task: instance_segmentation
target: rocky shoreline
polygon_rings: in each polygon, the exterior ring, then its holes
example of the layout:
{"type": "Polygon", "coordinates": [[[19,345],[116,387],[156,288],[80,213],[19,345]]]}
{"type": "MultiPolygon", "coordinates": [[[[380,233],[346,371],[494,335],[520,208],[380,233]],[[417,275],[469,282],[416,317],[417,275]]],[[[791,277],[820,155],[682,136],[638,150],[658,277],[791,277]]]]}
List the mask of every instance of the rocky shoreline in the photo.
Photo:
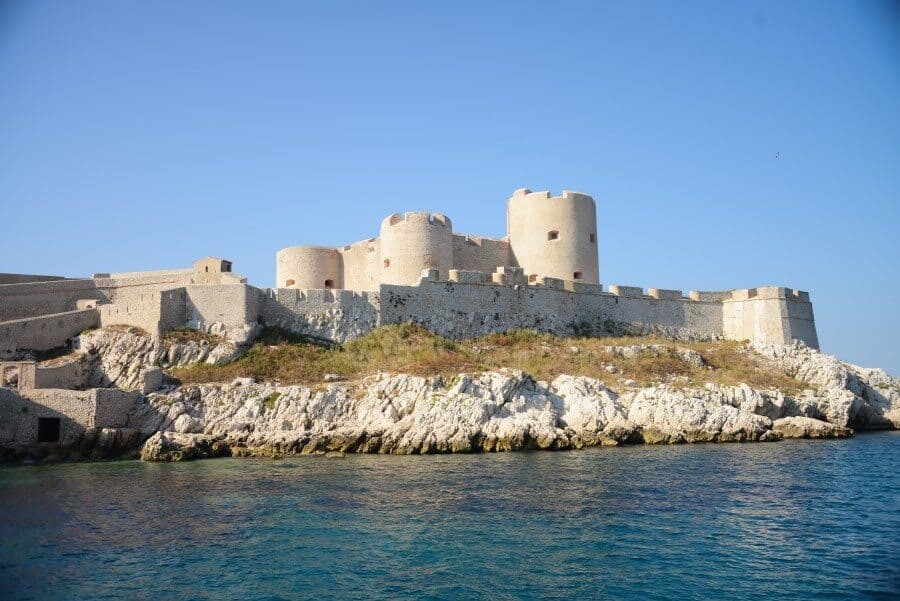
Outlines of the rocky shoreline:
{"type": "MultiPolygon", "coordinates": [[[[276,385],[243,379],[230,383],[172,386],[142,396],[129,414],[126,428],[87,428],[81,438],[55,450],[2,448],[5,460],[137,457],[149,461],[171,461],[224,456],[286,457],[291,455],[361,453],[408,454],[495,452],[535,449],[557,450],[629,444],[671,444],[705,442],[765,442],[791,438],[835,438],[851,436],[855,430],[900,428],[900,381],[877,369],[860,368],[801,345],[781,346],[750,344],[748,350],[787,371],[810,388],[789,396],[780,391],[714,384],[690,388],[667,382],[641,388],[634,383],[619,393],[590,377],[562,375],[549,382],[536,381],[525,372],[503,369],[448,378],[379,373],[353,382],[329,382],[317,387],[276,385]]],[[[128,335],[101,333],[87,339],[88,352],[96,363],[96,378],[122,387],[136,383],[141,369],[149,365],[179,365],[201,357],[208,361],[226,361],[238,355],[233,347],[217,349],[192,342],[182,347],[129,340],[128,335]]],[[[691,353],[683,353],[682,361],[698,361],[691,353]]],[[[629,352],[629,347],[615,347],[615,352],[629,352]]]]}

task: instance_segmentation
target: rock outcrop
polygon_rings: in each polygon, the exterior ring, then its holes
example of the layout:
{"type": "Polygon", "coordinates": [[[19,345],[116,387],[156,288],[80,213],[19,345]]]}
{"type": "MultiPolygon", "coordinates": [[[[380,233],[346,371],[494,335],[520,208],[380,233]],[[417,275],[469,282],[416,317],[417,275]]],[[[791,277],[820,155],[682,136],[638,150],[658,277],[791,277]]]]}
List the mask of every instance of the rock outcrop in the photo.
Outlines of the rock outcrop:
{"type": "Polygon", "coordinates": [[[751,343],[750,348],[765,357],[797,379],[815,388],[796,398],[795,414],[822,420],[838,425],[861,429],[900,429],[900,379],[891,377],[882,369],[864,368],[840,361],[836,358],[800,344],[786,346],[751,343]]]}
{"type": "MultiPolygon", "coordinates": [[[[700,389],[680,389],[670,384],[648,387],[617,394],[596,379],[563,375],[551,383],[537,382],[520,371],[504,371],[459,376],[450,383],[437,378],[381,374],[357,383],[330,383],[317,390],[299,386],[279,387],[263,384],[189,386],[167,393],[150,395],[132,416],[132,427],[152,436],[141,455],[147,460],[171,460],[227,454],[273,456],[334,452],[358,452],[402,454],[580,448],[584,446],[635,443],[661,444],[703,442],[775,441],[784,438],[833,438],[853,435],[848,423],[880,427],[893,424],[898,381],[877,370],[863,370],[822,359],[819,353],[800,347],[786,347],[781,356],[796,362],[797,373],[814,374],[819,387],[793,399],[776,390],[755,390],[745,385],[729,387],[710,384],[700,389]],[[874,397],[871,389],[878,388],[882,396],[874,397]]],[[[775,362],[770,346],[762,351],[775,362]]]]}
{"type": "Polygon", "coordinates": [[[141,373],[152,367],[168,368],[201,362],[219,365],[229,362],[239,357],[243,348],[231,342],[223,341],[215,344],[205,340],[176,341],[153,338],[135,328],[116,329],[104,328],[83,333],[80,338],[80,347],[94,363],[88,379],[90,387],[116,387],[128,389],[137,389],[141,387],[141,373]]]}
{"type": "Polygon", "coordinates": [[[820,420],[806,417],[795,416],[778,419],[773,422],[773,431],[778,433],[784,438],[837,438],[850,436],[853,432],[848,428],[820,420]]]}
{"type": "MultiPolygon", "coordinates": [[[[851,436],[854,429],[900,428],[900,381],[881,370],[860,368],[801,345],[783,346],[753,344],[747,347],[779,370],[810,386],[799,394],[709,383],[695,388],[680,386],[675,380],[642,388],[633,382],[618,393],[592,377],[561,375],[551,382],[540,382],[520,371],[507,370],[459,375],[451,380],[382,373],[355,382],[334,377],[317,388],[260,383],[241,377],[230,383],[167,387],[140,397],[120,429],[88,429],[74,446],[88,457],[137,456],[150,461],[176,461],[204,457],[255,455],[277,457],[295,454],[356,452],[403,454],[508,451],[524,449],[567,449],[598,445],[770,441],[786,438],[830,438],[851,436]]],[[[93,383],[133,388],[148,370],[197,362],[224,363],[240,355],[241,348],[229,343],[159,341],[131,330],[99,330],[82,336],[82,347],[94,362],[93,383]]],[[[660,345],[607,346],[606,353],[621,357],[676,355],[684,364],[706,368],[702,355],[690,349],[660,345]]]]}

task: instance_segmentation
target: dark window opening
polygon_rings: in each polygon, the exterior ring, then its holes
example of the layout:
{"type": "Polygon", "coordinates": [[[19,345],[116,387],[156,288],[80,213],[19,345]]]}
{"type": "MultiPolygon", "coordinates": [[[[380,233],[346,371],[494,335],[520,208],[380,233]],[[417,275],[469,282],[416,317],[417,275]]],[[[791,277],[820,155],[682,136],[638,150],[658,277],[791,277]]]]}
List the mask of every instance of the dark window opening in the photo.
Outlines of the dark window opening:
{"type": "Polygon", "coordinates": [[[596,236],[594,233],[590,233],[592,234],[589,234],[589,239],[590,243],[595,243],[596,241],[596,236]]]}
{"type": "Polygon", "coordinates": [[[232,266],[233,265],[229,262],[225,262],[224,265],[223,271],[226,272],[231,272],[232,266]]]}
{"type": "Polygon", "coordinates": [[[390,259],[385,258],[383,262],[383,266],[386,268],[388,268],[390,264],[390,259]]]}
{"type": "Polygon", "coordinates": [[[295,284],[295,280],[291,279],[288,279],[285,284],[287,287],[292,286],[295,284]]]}
{"type": "Polygon", "coordinates": [[[559,238],[559,231],[556,230],[548,231],[547,238],[549,241],[558,240],[559,238]]]}
{"type": "Polygon", "coordinates": [[[38,418],[38,442],[44,443],[49,442],[59,442],[60,436],[60,418],[38,418]]]}
{"type": "Polygon", "coordinates": [[[537,278],[537,274],[530,274],[528,277],[528,281],[531,282],[535,282],[537,278]]]}
{"type": "Polygon", "coordinates": [[[573,275],[573,278],[576,280],[582,279],[582,272],[580,271],[575,271],[573,275]]]}
{"type": "Polygon", "coordinates": [[[334,287],[333,280],[329,279],[326,279],[324,284],[325,286],[325,288],[332,288],[334,287]]]}
{"type": "Polygon", "coordinates": [[[208,272],[209,271],[209,267],[207,266],[205,266],[205,272],[208,272]]]}

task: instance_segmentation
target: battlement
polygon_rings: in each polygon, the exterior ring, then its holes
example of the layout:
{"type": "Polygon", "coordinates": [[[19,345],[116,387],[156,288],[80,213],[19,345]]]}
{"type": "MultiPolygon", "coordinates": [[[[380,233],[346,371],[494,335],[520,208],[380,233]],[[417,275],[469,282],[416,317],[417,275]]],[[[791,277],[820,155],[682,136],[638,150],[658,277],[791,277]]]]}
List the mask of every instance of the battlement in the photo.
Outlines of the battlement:
{"type": "Polygon", "coordinates": [[[550,190],[538,191],[534,192],[526,188],[522,188],[516,190],[513,194],[512,199],[524,199],[529,201],[534,200],[547,200],[564,199],[576,201],[588,201],[593,202],[592,196],[580,192],[568,190],[563,190],[560,195],[554,196],[550,190]]]}
{"type": "Polygon", "coordinates": [[[764,300],[771,299],[781,299],[798,302],[810,302],[809,292],[784,287],[770,286],[746,289],[738,289],[730,291],[730,298],[724,298],[723,301],[744,301],[754,299],[764,300]]]}
{"type": "Polygon", "coordinates": [[[425,224],[433,226],[448,227],[452,227],[451,220],[443,214],[426,212],[413,211],[404,213],[395,213],[385,218],[382,222],[382,227],[389,227],[404,223],[409,224],[425,224]]]}

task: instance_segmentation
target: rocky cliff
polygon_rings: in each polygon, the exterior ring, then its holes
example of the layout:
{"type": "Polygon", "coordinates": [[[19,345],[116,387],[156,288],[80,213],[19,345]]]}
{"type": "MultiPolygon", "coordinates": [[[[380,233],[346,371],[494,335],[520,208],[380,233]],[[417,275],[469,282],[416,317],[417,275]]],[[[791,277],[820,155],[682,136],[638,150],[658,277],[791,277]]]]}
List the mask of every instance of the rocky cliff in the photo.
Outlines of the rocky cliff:
{"type": "MultiPolygon", "coordinates": [[[[585,446],[651,443],[776,441],[785,438],[850,436],[854,429],[900,429],[900,381],[881,370],[860,368],[801,345],[779,346],[752,344],[742,350],[759,358],[761,366],[789,374],[808,388],[786,394],[782,390],[716,383],[688,387],[676,380],[641,386],[629,379],[618,391],[596,378],[562,374],[548,382],[538,381],[522,371],[506,369],[464,374],[453,377],[378,373],[352,381],[286,386],[240,378],[233,382],[170,386],[140,398],[122,431],[139,433],[140,455],[144,460],[173,460],[226,455],[284,456],[293,454],[361,452],[403,454],[581,448],[585,446]]],[[[152,365],[166,367],[195,362],[224,363],[239,355],[242,349],[229,345],[159,343],[136,332],[98,332],[83,341],[96,362],[98,381],[122,387],[134,386],[135,374],[152,365]]],[[[609,356],[669,356],[665,346],[649,344],[604,346],[609,356]]],[[[671,354],[684,364],[706,369],[703,357],[691,349],[676,347],[671,354]]]]}

